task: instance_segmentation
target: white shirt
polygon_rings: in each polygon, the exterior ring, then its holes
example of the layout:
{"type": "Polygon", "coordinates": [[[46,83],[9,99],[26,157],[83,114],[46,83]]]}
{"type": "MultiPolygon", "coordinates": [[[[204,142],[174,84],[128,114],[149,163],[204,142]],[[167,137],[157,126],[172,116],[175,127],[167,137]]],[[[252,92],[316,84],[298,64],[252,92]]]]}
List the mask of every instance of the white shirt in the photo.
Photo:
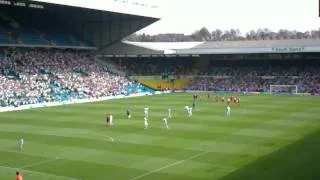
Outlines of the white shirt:
{"type": "Polygon", "coordinates": [[[227,111],[230,111],[231,110],[230,106],[227,106],[227,111]]]}
{"type": "Polygon", "coordinates": [[[147,114],[148,114],[148,112],[149,108],[145,107],[147,108],[144,108],[144,113],[147,114]]]}
{"type": "Polygon", "coordinates": [[[167,119],[165,118],[163,118],[164,123],[167,123],[167,119]]]}
{"type": "Polygon", "coordinates": [[[22,137],[20,140],[20,144],[23,144],[24,143],[24,139],[22,137]]]}

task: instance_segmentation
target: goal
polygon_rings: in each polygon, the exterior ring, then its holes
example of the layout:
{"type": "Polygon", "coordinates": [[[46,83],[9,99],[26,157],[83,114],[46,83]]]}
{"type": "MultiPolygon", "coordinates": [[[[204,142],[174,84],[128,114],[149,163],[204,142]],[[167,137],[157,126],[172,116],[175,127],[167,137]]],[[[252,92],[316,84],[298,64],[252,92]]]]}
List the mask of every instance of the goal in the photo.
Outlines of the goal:
{"type": "Polygon", "coordinates": [[[272,94],[276,93],[277,94],[297,94],[298,92],[298,86],[296,85],[270,85],[270,93],[272,94]]]}

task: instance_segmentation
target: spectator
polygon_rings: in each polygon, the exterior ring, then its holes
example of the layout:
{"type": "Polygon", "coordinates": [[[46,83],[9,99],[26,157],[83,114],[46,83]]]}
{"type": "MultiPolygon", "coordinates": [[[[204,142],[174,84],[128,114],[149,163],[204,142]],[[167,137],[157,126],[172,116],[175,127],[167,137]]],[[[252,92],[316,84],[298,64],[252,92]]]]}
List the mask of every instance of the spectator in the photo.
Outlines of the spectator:
{"type": "Polygon", "coordinates": [[[274,68],[260,66],[258,67],[211,67],[192,80],[190,82],[184,89],[191,90],[225,91],[238,92],[242,91],[257,92],[268,92],[270,89],[270,85],[298,85],[298,92],[307,93],[311,93],[311,91],[316,90],[320,83],[320,74],[318,73],[320,69],[319,67],[272,67],[274,68]]]}
{"type": "Polygon", "coordinates": [[[20,49],[2,49],[0,52],[0,101],[0,106],[15,106],[45,102],[57,101],[86,98],[97,98],[107,96],[113,96],[128,93],[128,87],[134,84],[124,77],[118,76],[110,73],[104,64],[94,61],[91,53],[87,51],[43,49],[20,49]]]}

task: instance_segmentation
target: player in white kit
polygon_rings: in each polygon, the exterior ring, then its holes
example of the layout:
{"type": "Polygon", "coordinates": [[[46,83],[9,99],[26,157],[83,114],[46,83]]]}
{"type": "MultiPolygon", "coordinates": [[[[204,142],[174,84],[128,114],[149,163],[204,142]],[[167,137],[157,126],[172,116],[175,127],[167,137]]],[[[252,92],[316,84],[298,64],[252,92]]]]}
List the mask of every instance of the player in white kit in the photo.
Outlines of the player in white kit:
{"type": "Polygon", "coordinates": [[[188,117],[191,118],[192,114],[192,107],[189,107],[188,112],[188,117]]]}
{"type": "Polygon", "coordinates": [[[22,137],[19,139],[19,148],[21,152],[23,150],[24,140],[22,137]]]}
{"type": "Polygon", "coordinates": [[[110,121],[110,125],[113,125],[113,118],[112,114],[109,115],[110,121]]]}
{"type": "Polygon", "coordinates": [[[144,129],[147,129],[148,127],[148,121],[147,117],[144,117],[144,129]]]}
{"type": "Polygon", "coordinates": [[[189,118],[192,116],[192,108],[188,106],[185,106],[185,110],[189,118]]]}
{"type": "Polygon", "coordinates": [[[231,112],[231,110],[230,106],[227,106],[226,111],[226,115],[229,116],[230,116],[231,112]]]}
{"type": "Polygon", "coordinates": [[[185,106],[185,108],[184,108],[187,114],[188,114],[189,106],[185,106]]]}
{"type": "Polygon", "coordinates": [[[171,108],[168,108],[168,114],[167,115],[168,119],[171,119],[172,115],[171,112],[171,108]]]}
{"type": "Polygon", "coordinates": [[[169,129],[167,119],[165,116],[163,119],[163,124],[164,128],[169,129]]]}
{"type": "Polygon", "coordinates": [[[150,109],[146,106],[145,105],[144,112],[144,117],[148,118],[149,110],[150,109]]]}

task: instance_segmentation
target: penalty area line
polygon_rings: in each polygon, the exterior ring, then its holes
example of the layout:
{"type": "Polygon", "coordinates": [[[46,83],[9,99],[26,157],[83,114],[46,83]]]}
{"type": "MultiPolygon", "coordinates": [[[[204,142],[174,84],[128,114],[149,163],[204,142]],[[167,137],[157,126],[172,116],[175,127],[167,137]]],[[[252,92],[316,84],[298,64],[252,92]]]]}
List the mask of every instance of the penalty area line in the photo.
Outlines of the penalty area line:
{"type": "Polygon", "coordinates": [[[19,167],[19,169],[27,168],[43,164],[53,162],[60,159],[61,158],[57,157],[52,159],[36,162],[36,163],[27,164],[23,166],[19,167]]]}
{"type": "Polygon", "coordinates": [[[160,171],[167,168],[178,165],[179,164],[184,163],[186,161],[202,156],[210,152],[211,151],[205,151],[203,152],[202,152],[198,154],[194,155],[182,160],[169,164],[159,168],[146,173],[135,177],[130,179],[131,180],[136,180],[141,178],[152,174],[160,171]]]}
{"type": "Polygon", "coordinates": [[[105,137],[104,140],[108,140],[112,142],[114,142],[114,138],[110,136],[105,135],[102,137],[105,137]]]}

